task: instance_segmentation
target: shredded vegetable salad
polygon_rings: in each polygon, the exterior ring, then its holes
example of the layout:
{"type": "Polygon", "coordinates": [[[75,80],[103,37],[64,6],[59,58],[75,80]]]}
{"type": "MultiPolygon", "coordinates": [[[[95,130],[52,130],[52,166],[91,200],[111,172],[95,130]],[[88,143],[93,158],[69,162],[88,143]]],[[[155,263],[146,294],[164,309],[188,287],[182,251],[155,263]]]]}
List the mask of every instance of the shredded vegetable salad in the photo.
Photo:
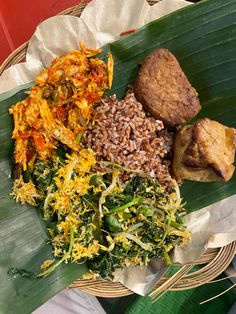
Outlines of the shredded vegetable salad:
{"type": "Polygon", "coordinates": [[[14,128],[12,137],[15,141],[15,162],[25,170],[33,165],[36,157],[45,160],[49,157],[52,157],[58,144],[62,144],[74,151],[79,151],[79,140],[89,120],[91,111],[93,104],[101,98],[105,90],[111,87],[113,74],[113,61],[111,53],[108,56],[108,64],[94,56],[101,52],[101,50],[92,50],[87,48],[81,43],[80,51],[75,50],[54,60],[49,67],[36,77],[35,81],[36,85],[31,88],[26,99],[13,105],[8,112],[13,115],[14,121],[14,128]]]}
{"type": "Polygon", "coordinates": [[[73,262],[78,263],[87,262],[90,271],[103,277],[111,277],[115,269],[131,265],[146,265],[153,258],[161,256],[167,264],[172,264],[168,252],[175,246],[190,241],[190,231],[183,226],[182,214],[184,210],[178,187],[176,183],[172,180],[172,189],[162,186],[152,177],[144,173],[130,170],[109,162],[101,162],[100,171],[96,170],[96,160],[94,152],[90,149],[83,149],[76,153],[66,155],[66,159],[56,157],[46,162],[37,159],[30,175],[30,181],[26,184],[34,186],[35,190],[28,190],[28,195],[21,178],[14,182],[13,196],[32,204],[36,204],[41,208],[48,227],[55,260],[47,260],[41,265],[42,271],[38,276],[45,276],[49,274],[62,262],[73,262]],[[123,176],[129,172],[128,179],[124,180],[123,176]]]}

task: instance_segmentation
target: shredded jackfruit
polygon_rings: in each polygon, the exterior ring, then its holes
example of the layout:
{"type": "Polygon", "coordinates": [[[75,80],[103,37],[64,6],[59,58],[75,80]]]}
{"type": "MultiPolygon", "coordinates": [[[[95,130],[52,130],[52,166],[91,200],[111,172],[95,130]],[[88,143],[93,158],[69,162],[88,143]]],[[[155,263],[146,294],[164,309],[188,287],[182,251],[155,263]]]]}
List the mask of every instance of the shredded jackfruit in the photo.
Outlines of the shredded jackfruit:
{"type": "Polygon", "coordinates": [[[80,49],[76,50],[55,59],[48,68],[36,77],[35,82],[37,85],[32,87],[29,91],[26,99],[11,106],[9,113],[13,115],[14,123],[14,129],[11,137],[15,140],[15,162],[21,165],[24,171],[30,165],[31,167],[36,156],[42,160],[53,157],[55,150],[59,144],[63,144],[75,152],[79,150],[79,145],[76,139],[77,135],[84,131],[89,120],[93,104],[97,101],[101,99],[106,89],[111,87],[113,75],[113,61],[111,53],[108,57],[108,66],[103,60],[93,57],[102,51],[100,49],[94,50],[86,48],[82,43],[80,49]]]}
{"type": "Polygon", "coordinates": [[[28,204],[34,206],[36,206],[36,198],[39,197],[37,190],[34,184],[31,180],[27,183],[25,183],[22,176],[20,176],[20,178],[15,180],[13,186],[11,194],[16,201],[17,202],[24,204],[28,204]]]}

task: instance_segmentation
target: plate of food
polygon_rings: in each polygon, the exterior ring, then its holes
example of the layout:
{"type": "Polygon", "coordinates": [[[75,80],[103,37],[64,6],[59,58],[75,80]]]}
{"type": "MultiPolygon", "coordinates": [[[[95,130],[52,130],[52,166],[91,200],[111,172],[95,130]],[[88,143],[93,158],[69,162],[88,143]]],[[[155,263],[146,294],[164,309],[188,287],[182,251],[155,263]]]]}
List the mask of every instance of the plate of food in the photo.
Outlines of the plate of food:
{"type": "MultiPolygon", "coordinates": [[[[109,31],[100,30],[98,42],[90,47],[78,39],[74,47],[76,32],[72,32],[75,20],[65,21],[65,27],[71,27],[70,50],[63,48],[63,40],[55,47],[48,39],[42,40],[49,24],[56,28],[58,22],[52,19],[39,28],[29,46],[29,54],[23,67],[27,76],[32,63],[44,68],[31,82],[28,78],[24,81],[32,87],[16,83],[17,78],[11,78],[17,67],[3,73],[3,84],[13,80],[16,88],[1,94],[0,118],[2,146],[0,154],[0,220],[2,241],[1,246],[2,297],[6,300],[11,295],[18,299],[19,313],[31,311],[78,278],[102,278],[108,280],[127,277],[127,269],[143,269],[144,279],[148,277],[144,270],[151,263],[161,264],[160,268],[153,271],[152,283],[160,277],[173,262],[189,263],[200,257],[208,247],[212,248],[229,244],[235,240],[236,231],[232,220],[236,217],[232,212],[236,181],[234,172],[235,154],[235,95],[236,79],[234,73],[235,61],[233,57],[236,48],[232,21],[236,14],[236,5],[231,1],[224,5],[224,13],[220,1],[210,0],[184,8],[157,20],[150,14],[150,21],[147,25],[148,3],[140,0],[145,17],[140,23],[131,21],[130,27],[136,23],[141,29],[131,28],[118,32],[118,39],[110,42],[109,31]],[[41,60],[35,59],[39,54],[37,49],[44,51],[41,60]],[[101,33],[105,39],[101,49],[101,33]]],[[[11,311],[14,305],[6,302],[4,313],[11,311]]],[[[101,1],[95,0],[88,7],[87,13],[101,1]]]]}

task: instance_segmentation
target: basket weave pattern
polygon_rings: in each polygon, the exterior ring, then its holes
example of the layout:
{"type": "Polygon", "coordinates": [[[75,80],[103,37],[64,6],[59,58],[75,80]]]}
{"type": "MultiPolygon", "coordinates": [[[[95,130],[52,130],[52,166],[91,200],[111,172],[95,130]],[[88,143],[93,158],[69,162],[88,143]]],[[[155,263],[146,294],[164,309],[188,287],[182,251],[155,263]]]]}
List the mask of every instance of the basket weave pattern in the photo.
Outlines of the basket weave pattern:
{"type": "MultiPolygon", "coordinates": [[[[215,249],[210,249],[199,259],[193,263],[182,266],[175,274],[170,277],[164,276],[157,283],[150,295],[153,299],[157,298],[158,294],[168,290],[184,290],[194,288],[212,280],[225,270],[232,260],[236,252],[236,241],[224,247],[215,249]],[[201,265],[200,269],[193,271],[191,271],[194,265],[201,265]]],[[[129,295],[133,293],[132,291],[125,287],[121,283],[113,282],[108,280],[100,279],[95,280],[91,279],[86,280],[78,279],[69,286],[69,288],[78,288],[92,295],[103,297],[119,297],[129,295]]],[[[3,63],[0,68],[0,76],[4,70],[13,65],[25,60],[28,45],[28,41],[15,50],[3,63]]],[[[82,0],[79,5],[70,8],[60,13],[60,14],[64,14],[76,16],[80,16],[83,10],[89,1],[82,0]]],[[[159,0],[147,0],[150,5],[155,4],[159,0]]]]}

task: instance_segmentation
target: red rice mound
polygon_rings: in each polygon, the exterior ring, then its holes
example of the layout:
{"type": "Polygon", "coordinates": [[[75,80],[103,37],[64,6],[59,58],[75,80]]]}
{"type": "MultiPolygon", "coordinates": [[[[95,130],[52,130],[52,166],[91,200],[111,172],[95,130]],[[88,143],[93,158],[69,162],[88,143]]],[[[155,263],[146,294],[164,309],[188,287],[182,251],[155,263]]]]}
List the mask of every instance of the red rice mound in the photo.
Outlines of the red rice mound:
{"type": "Polygon", "coordinates": [[[170,176],[168,167],[170,163],[167,158],[171,150],[173,139],[171,133],[164,129],[163,122],[155,119],[144,112],[141,104],[135,98],[133,91],[129,90],[124,100],[119,101],[115,96],[108,97],[102,100],[94,109],[92,114],[91,121],[84,135],[82,144],[93,149],[96,153],[97,159],[111,161],[127,167],[131,169],[140,170],[149,173],[160,181],[168,180],[170,176]]]}

